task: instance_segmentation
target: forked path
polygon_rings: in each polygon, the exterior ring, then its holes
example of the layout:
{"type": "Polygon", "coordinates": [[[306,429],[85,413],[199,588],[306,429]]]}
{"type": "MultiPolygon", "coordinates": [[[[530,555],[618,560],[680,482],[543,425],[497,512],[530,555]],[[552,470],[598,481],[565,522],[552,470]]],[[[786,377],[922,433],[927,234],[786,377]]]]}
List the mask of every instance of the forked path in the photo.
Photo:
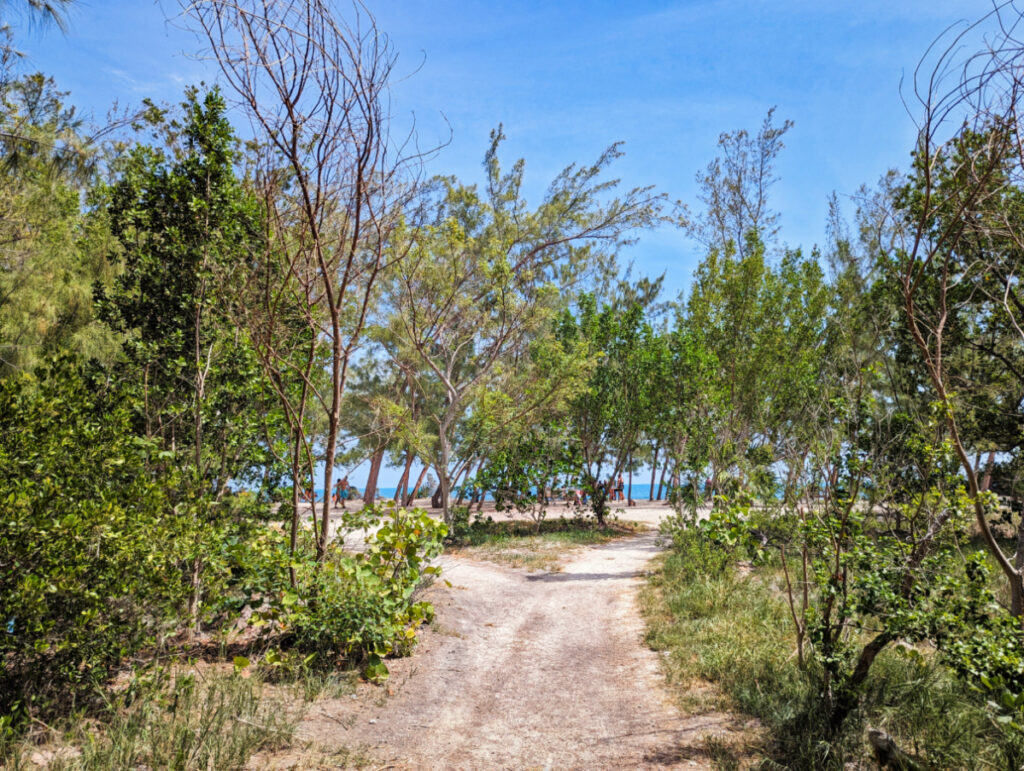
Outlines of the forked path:
{"type": "Polygon", "coordinates": [[[300,733],[320,744],[365,745],[383,767],[399,769],[607,769],[707,767],[703,737],[728,731],[728,715],[683,716],[673,705],[663,687],[656,654],[644,646],[637,596],[650,560],[658,552],[653,532],[580,551],[558,573],[533,573],[447,556],[442,564],[451,589],[440,583],[432,595],[438,618],[412,657],[391,663],[390,696],[371,700],[338,699],[319,703],[309,714],[300,733]]]}

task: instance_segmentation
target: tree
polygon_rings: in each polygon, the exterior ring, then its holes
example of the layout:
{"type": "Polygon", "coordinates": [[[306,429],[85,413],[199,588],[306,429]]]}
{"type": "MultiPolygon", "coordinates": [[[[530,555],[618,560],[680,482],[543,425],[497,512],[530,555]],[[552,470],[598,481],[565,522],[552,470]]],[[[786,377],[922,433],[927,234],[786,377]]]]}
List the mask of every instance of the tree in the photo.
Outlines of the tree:
{"type": "Polygon", "coordinates": [[[655,397],[661,384],[660,371],[665,359],[665,352],[660,340],[646,321],[643,306],[635,302],[625,307],[606,305],[599,310],[594,296],[584,295],[580,298],[578,318],[566,310],[559,325],[558,338],[569,351],[580,345],[586,356],[594,362],[584,386],[569,402],[569,418],[572,440],[578,443],[583,487],[590,497],[597,520],[603,525],[607,510],[608,486],[604,479],[614,480],[628,468],[646,433],[654,425],[656,412],[655,397]]]}
{"type": "Polygon", "coordinates": [[[112,669],[143,646],[155,644],[178,614],[188,586],[182,579],[195,524],[186,518],[167,516],[168,502],[164,489],[175,485],[174,472],[154,476],[149,469],[150,456],[160,451],[153,443],[140,442],[132,427],[132,401],[88,378],[71,356],[64,356],[28,373],[17,373],[0,381],[0,612],[5,628],[0,638],[0,714],[30,717],[96,696],[94,689],[108,679],[112,669]]]}
{"type": "Polygon", "coordinates": [[[722,252],[735,251],[741,259],[747,256],[748,247],[757,243],[772,244],[778,231],[778,214],[769,207],[768,198],[769,189],[777,180],[774,171],[776,157],[784,147],[782,137],[794,124],[787,119],[780,128],[773,125],[774,106],[769,111],[756,137],[752,138],[746,129],[721,134],[718,141],[721,154],[709,163],[705,171],[696,177],[701,192],[697,195],[704,205],[704,212],[687,222],[688,231],[708,248],[722,252]]]}
{"type": "Polygon", "coordinates": [[[501,420],[506,426],[530,414],[560,393],[564,384],[555,379],[527,375],[532,366],[568,372],[569,362],[552,359],[559,351],[549,345],[543,357],[536,346],[564,302],[563,295],[597,265],[610,259],[628,234],[652,225],[661,217],[662,197],[645,188],[634,188],[620,198],[602,199],[617,183],[600,179],[609,164],[621,154],[614,145],[591,166],[569,166],[553,181],[543,202],[531,212],[521,194],[525,163],[519,160],[507,173],[499,166],[498,149],[504,136],[500,129],[492,133],[491,145],[484,159],[487,178],[484,193],[450,179],[437,180],[435,199],[427,201],[434,214],[428,227],[404,230],[409,256],[397,265],[387,287],[386,302],[392,359],[419,362],[413,373],[423,394],[438,390],[441,402],[426,401],[435,411],[429,416],[437,430],[437,454],[432,460],[440,475],[440,499],[447,518],[450,513],[453,446],[461,419],[480,406],[483,393],[498,394],[508,408],[501,420]]]}
{"type": "Polygon", "coordinates": [[[5,171],[0,188],[0,245],[4,246],[0,262],[0,375],[32,369],[46,354],[68,349],[107,361],[117,349],[112,335],[98,323],[93,312],[91,292],[94,281],[109,278],[111,267],[104,253],[109,239],[103,219],[84,212],[81,203],[92,180],[97,151],[86,136],[81,122],[51,79],[35,74],[0,80],[0,163],[5,171]]]}
{"type": "MultiPolygon", "coordinates": [[[[990,522],[991,500],[983,488],[978,463],[971,458],[964,427],[967,410],[952,388],[953,367],[947,346],[966,288],[976,317],[984,316],[1017,335],[1010,349],[1024,343],[1019,266],[1021,240],[1017,204],[1024,165],[1020,139],[1021,64],[1024,59],[1024,43],[1014,36],[1019,16],[1012,4],[1004,4],[953,36],[945,47],[937,40],[933,60],[923,59],[914,75],[914,94],[920,105],[919,129],[912,174],[896,203],[900,238],[893,262],[894,279],[899,287],[907,330],[919,354],[922,367],[943,409],[947,428],[964,474],[976,522],[1008,585],[1011,615],[1024,627],[1024,527],[1019,528],[1017,554],[1007,555],[998,543],[990,522]],[[963,54],[965,44],[989,23],[996,29],[977,53],[963,54]]],[[[1018,356],[1003,343],[982,353],[1003,366],[1018,356]]]]}
{"type": "Polygon", "coordinates": [[[724,487],[745,481],[752,458],[765,453],[768,464],[780,459],[792,436],[809,416],[820,382],[821,356],[829,294],[817,261],[803,258],[799,252],[786,253],[776,270],[767,266],[762,246],[752,236],[744,256],[714,251],[700,264],[687,304],[684,326],[697,349],[708,353],[714,372],[696,398],[706,403],[699,411],[708,418],[703,427],[715,439],[701,441],[709,455],[712,494],[722,492],[724,487]]]}
{"type": "MultiPolygon", "coordinates": [[[[260,253],[262,216],[257,199],[244,191],[233,169],[236,140],[225,116],[225,103],[216,89],[202,96],[192,89],[184,106],[184,123],[162,124],[162,115],[153,116],[166,132],[170,150],[137,144],[119,165],[117,181],[105,192],[107,216],[118,248],[110,257],[124,267],[109,290],[98,284],[95,293],[102,318],[124,336],[123,348],[128,367],[121,361],[111,375],[136,393],[140,409],[138,433],[172,454],[173,465],[183,470],[184,488],[171,498],[201,520],[215,516],[214,510],[237,481],[258,482],[274,461],[267,438],[275,433],[273,402],[250,344],[230,313],[232,294],[252,255],[260,253]]],[[[194,594],[189,616],[198,624],[201,560],[197,555],[193,575],[194,594]]]]}
{"type": "Polygon", "coordinates": [[[293,505],[298,516],[299,463],[318,454],[310,451],[304,418],[311,399],[325,410],[323,500],[318,540],[321,559],[325,557],[329,532],[330,490],[341,428],[341,411],[351,358],[359,346],[380,277],[388,263],[404,256],[394,249],[393,233],[415,188],[409,173],[415,159],[403,155],[389,135],[386,95],[395,56],[364,6],[356,6],[350,24],[338,18],[327,0],[222,0],[191,2],[181,4],[252,123],[261,155],[258,172],[270,218],[269,245],[265,257],[280,262],[276,283],[266,285],[259,332],[254,336],[293,431],[293,505]],[[282,350],[276,325],[282,304],[291,304],[311,332],[305,363],[295,366],[294,349],[282,350]],[[328,381],[322,389],[312,378],[323,345],[328,381]],[[301,379],[297,395],[284,380],[301,379]]]}

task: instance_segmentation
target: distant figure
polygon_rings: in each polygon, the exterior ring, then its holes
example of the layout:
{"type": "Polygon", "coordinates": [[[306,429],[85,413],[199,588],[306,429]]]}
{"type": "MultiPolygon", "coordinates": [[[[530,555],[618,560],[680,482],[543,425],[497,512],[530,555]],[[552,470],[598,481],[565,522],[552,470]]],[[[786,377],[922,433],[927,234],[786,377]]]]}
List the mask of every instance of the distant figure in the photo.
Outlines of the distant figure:
{"type": "Polygon", "coordinates": [[[617,483],[615,490],[617,495],[615,499],[620,501],[625,500],[624,490],[625,488],[624,479],[621,473],[618,478],[617,483]]]}
{"type": "Polygon", "coordinates": [[[346,502],[349,496],[350,488],[350,484],[346,475],[338,482],[338,490],[339,504],[341,508],[346,508],[346,502]]]}

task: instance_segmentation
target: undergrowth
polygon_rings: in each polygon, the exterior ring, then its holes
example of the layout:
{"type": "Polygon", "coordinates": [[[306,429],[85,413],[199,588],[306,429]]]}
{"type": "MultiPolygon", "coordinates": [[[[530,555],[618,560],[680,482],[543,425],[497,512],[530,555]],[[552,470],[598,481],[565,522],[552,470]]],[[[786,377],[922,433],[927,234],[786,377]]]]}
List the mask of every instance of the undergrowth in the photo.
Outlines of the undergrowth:
{"type": "Polygon", "coordinates": [[[245,768],[253,754],[288,747],[301,714],[300,701],[265,686],[258,676],[207,669],[176,672],[161,667],[144,676],[135,676],[127,687],[112,695],[105,710],[95,717],[72,716],[52,725],[37,723],[33,732],[19,735],[11,731],[0,738],[0,766],[15,771],[43,766],[50,771],[98,771],[110,769],[172,769],[179,771],[245,768]]]}
{"type": "Polygon", "coordinates": [[[885,730],[900,747],[922,762],[922,767],[971,769],[1018,768],[1020,753],[992,723],[979,698],[942,667],[929,649],[895,645],[880,655],[864,687],[860,706],[837,736],[830,736],[822,718],[820,674],[811,667],[802,672],[797,665],[795,635],[782,590],[781,566],[776,559],[749,569],[739,569],[734,557],[696,535],[676,539],[674,547],[662,560],[642,598],[648,625],[647,641],[652,648],[662,652],[666,676],[684,708],[692,710],[713,705],[755,716],[763,727],[759,748],[761,768],[836,769],[874,762],[866,738],[868,727],[885,730]],[[708,681],[715,684],[712,697],[702,685],[708,681]]]}

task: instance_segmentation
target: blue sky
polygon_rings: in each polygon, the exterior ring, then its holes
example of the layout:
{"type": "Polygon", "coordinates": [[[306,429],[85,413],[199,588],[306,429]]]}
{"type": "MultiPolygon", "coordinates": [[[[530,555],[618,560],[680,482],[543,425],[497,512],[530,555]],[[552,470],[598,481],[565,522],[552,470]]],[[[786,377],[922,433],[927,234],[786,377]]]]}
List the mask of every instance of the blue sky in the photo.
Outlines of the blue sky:
{"type": "MultiPolygon", "coordinates": [[[[397,123],[408,126],[414,116],[422,147],[452,138],[428,170],[477,182],[490,129],[503,122],[507,138],[503,157],[527,159],[527,194],[536,201],[552,177],[568,163],[593,161],[608,144],[622,140],[626,154],[612,170],[628,186],[652,184],[675,199],[695,203],[695,174],[715,155],[718,133],[739,128],[756,129],[773,104],[779,118],[795,121],[777,168],[781,179],[773,192],[774,207],[781,212],[782,241],[807,249],[822,239],[827,197],[834,189],[842,198],[875,181],[888,167],[906,165],[915,130],[900,98],[899,85],[934,38],[957,20],[974,19],[991,7],[983,0],[809,0],[559,1],[408,0],[368,3],[400,55],[391,99],[397,123]]],[[[145,97],[176,103],[186,84],[217,80],[212,65],[189,56],[198,48],[194,38],[164,20],[178,9],[168,0],[79,0],[71,14],[69,30],[18,28],[18,46],[29,55],[28,66],[52,74],[78,107],[101,118],[113,104],[136,105],[145,97]]],[[[671,296],[686,288],[701,254],[681,232],[666,229],[645,236],[622,257],[641,274],[667,273],[666,286],[671,296]]]]}

